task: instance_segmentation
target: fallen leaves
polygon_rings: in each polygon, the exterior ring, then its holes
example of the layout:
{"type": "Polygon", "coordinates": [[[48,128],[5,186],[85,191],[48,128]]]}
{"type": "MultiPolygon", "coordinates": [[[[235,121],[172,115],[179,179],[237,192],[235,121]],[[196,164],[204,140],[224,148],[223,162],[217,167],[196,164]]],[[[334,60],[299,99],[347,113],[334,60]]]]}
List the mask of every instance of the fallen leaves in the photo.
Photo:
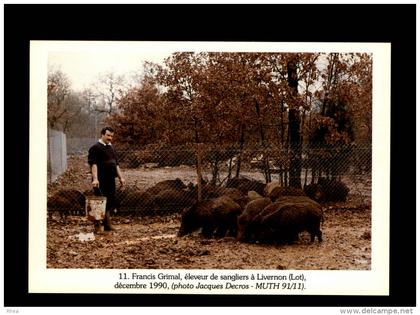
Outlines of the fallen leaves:
{"type": "Polygon", "coordinates": [[[73,216],[65,223],[53,219],[48,221],[47,253],[47,268],[106,268],[175,269],[288,269],[321,270],[334,269],[357,270],[370,269],[371,258],[370,223],[370,211],[327,209],[328,217],[323,226],[324,241],[320,243],[315,242],[311,244],[307,233],[301,233],[299,242],[289,245],[278,245],[241,243],[230,237],[218,239],[205,239],[197,233],[183,237],[176,237],[179,227],[179,216],[175,215],[160,218],[112,217],[117,224],[119,231],[96,235],[94,240],[82,241],[76,235],[88,235],[93,229],[93,225],[82,217],[73,216]]]}

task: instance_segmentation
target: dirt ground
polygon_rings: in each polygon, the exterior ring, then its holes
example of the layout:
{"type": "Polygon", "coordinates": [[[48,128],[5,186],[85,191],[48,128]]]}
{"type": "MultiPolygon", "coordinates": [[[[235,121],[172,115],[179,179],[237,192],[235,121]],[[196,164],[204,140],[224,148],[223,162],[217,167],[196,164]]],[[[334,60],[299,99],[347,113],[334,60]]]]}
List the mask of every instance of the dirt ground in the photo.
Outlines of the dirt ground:
{"type": "MultiPolygon", "coordinates": [[[[255,244],[241,243],[230,237],[218,239],[205,239],[198,233],[182,237],[176,235],[180,225],[180,215],[176,214],[160,217],[133,217],[114,215],[113,221],[118,230],[100,235],[93,235],[93,224],[82,216],[68,216],[65,222],[57,216],[47,220],[47,268],[51,268],[160,269],[279,269],[312,270],[369,270],[371,266],[371,215],[370,200],[361,203],[359,198],[355,198],[351,195],[347,203],[337,203],[324,205],[324,221],[322,226],[323,242],[310,243],[309,234],[301,233],[299,242],[289,245],[255,244]]],[[[69,170],[55,183],[49,186],[49,194],[59,188],[77,186],[82,189],[89,185],[86,167],[79,163],[84,163],[83,159],[72,159],[69,164],[69,170]]],[[[142,187],[142,181],[154,181],[144,176],[135,182],[135,172],[131,170],[123,170],[127,181],[142,187]]],[[[156,180],[162,180],[161,176],[156,176],[156,180]]],[[[165,179],[173,178],[168,175],[165,179]]]]}

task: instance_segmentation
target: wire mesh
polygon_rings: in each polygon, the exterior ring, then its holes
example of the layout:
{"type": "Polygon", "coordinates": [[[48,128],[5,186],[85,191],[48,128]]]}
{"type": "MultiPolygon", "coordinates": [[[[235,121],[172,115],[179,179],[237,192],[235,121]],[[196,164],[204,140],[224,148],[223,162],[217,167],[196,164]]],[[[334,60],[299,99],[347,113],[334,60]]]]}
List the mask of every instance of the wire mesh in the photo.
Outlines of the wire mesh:
{"type": "MultiPolygon", "coordinates": [[[[144,149],[134,148],[123,150],[116,148],[119,158],[119,163],[127,183],[125,187],[117,189],[116,197],[117,203],[116,214],[146,216],[180,213],[183,209],[191,206],[197,200],[199,193],[203,200],[224,194],[230,194],[243,205],[248,201],[250,191],[263,195],[267,183],[277,182],[280,187],[287,188],[292,186],[291,176],[296,166],[300,177],[300,187],[296,187],[316,200],[316,189],[323,191],[323,198],[316,201],[323,202],[350,202],[358,204],[370,204],[371,196],[371,182],[372,156],[371,145],[351,145],[335,147],[315,146],[304,146],[297,152],[287,148],[278,148],[257,146],[244,148],[203,145],[201,146],[192,145],[179,147],[156,147],[144,149]],[[197,167],[200,167],[202,176],[200,186],[197,174],[197,167]],[[291,163],[297,157],[298,163],[291,163]],[[201,159],[197,159],[200,152],[201,159]]],[[[55,212],[64,217],[68,215],[85,215],[85,196],[89,191],[90,175],[82,170],[80,176],[66,172],[63,176],[71,176],[72,180],[67,184],[49,191],[48,210],[50,216],[55,212]]],[[[71,173],[78,172],[77,168],[71,168],[71,173]]],[[[283,189],[283,194],[288,194],[287,189],[283,189]]]]}

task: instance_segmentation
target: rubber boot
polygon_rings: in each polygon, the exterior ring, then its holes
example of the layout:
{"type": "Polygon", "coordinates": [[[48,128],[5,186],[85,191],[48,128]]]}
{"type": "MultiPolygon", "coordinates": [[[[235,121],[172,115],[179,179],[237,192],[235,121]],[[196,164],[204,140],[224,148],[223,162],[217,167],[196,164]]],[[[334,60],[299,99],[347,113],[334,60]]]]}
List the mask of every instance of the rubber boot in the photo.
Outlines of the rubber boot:
{"type": "Polygon", "coordinates": [[[102,222],[103,221],[95,221],[94,224],[94,234],[102,234],[104,231],[104,226],[102,222]]]}
{"type": "Polygon", "coordinates": [[[104,226],[104,230],[107,231],[116,231],[116,228],[112,225],[111,220],[110,210],[107,210],[105,214],[104,226]]]}

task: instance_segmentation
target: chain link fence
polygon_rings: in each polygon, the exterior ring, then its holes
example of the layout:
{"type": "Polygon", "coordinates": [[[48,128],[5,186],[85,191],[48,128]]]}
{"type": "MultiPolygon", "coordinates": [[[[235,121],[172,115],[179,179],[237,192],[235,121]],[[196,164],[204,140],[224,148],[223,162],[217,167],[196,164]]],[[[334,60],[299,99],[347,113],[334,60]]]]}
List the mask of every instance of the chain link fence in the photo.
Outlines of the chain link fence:
{"type": "Polygon", "coordinates": [[[90,146],[92,146],[98,139],[99,138],[91,137],[77,138],[67,137],[67,153],[70,155],[76,154],[81,155],[89,150],[90,146]]]}
{"type": "MultiPolygon", "coordinates": [[[[280,189],[282,195],[295,194],[305,194],[323,204],[331,202],[339,202],[343,205],[351,206],[370,205],[371,197],[371,144],[329,147],[323,146],[304,146],[294,151],[289,148],[281,148],[256,146],[243,148],[191,144],[177,147],[161,146],[155,145],[144,148],[116,148],[119,158],[120,166],[126,180],[126,187],[118,187],[116,196],[118,205],[117,214],[145,216],[178,213],[198,200],[213,198],[222,195],[228,195],[243,206],[254,196],[267,194],[267,183],[275,182],[280,189]],[[292,178],[293,174],[300,174],[300,187],[293,183],[292,178]],[[322,199],[317,193],[322,192],[322,199]]],[[[77,159],[82,163],[83,167],[71,167],[62,177],[57,185],[52,184],[49,188],[48,209],[51,216],[55,212],[64,216],[70,214],[84,215],[85,200],[84,196],[90,189],[90,177],[88,173],[86,155],[78,155],[77,159]],[[68,183],[65,176],[72,177],[68,183]],[[78,177],[75,172],[82,172],[78,177]]]]}

